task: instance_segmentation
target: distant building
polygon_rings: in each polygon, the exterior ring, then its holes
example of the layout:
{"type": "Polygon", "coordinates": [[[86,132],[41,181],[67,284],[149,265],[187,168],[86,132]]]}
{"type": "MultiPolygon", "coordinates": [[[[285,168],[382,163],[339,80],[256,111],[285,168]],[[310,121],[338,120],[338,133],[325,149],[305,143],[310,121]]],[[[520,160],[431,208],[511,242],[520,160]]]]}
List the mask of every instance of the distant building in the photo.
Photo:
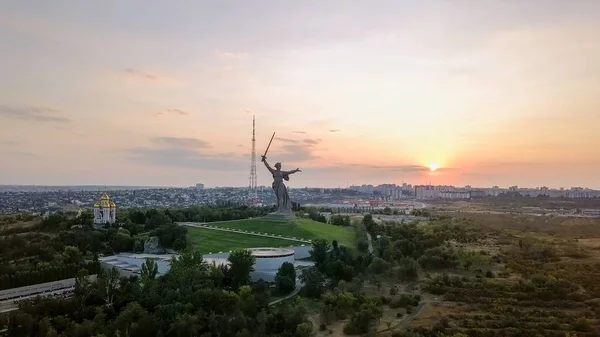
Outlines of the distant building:
{"type": "Polygon", "coordinates": [[[415,191],[415,195],[416,199],[420,200],[437,199],[439,198],[440,189],[436,186],[426,185],[419,185],[421,186],[416,186],[414,187],[415,191]]]}
{"type": "Polygon", "coordinates": [[[482,190],[473,190],[471,191],[470,192],[470,198],[482,198],[486,196],[486,192],[482,190]]]}
{"type": "Polygon", "coordinates": [[[454,190],[447,190],[443,191],[439,191],[439,198],[444,199],[470,199],[471,195],[472,194],[468,191],[454,190]]]}
{"type": "Polygon", "coordinates": [[[196,190],[199,191],[204,190],[204,184],[200,183],[197,183],[196,186],[196,190]]]}
{"type": "Polygon", "coordinates": [[[109,196],[105,193],[101,198],[100,202],[94,203],[94,225],[105,225],[106,223],[113,224],[116,222],[116,204],[112,201],[111,201],[109,196]]]}

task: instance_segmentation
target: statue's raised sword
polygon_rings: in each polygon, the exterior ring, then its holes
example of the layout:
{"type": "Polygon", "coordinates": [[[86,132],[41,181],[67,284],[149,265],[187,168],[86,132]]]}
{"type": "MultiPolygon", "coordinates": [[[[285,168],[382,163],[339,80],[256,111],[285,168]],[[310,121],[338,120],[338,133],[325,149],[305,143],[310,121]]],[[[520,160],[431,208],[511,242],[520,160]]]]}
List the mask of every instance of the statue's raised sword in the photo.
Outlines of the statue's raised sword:
{"type": "Polygon", "coordinates": [[[261,157],[263,161],[266,159],[266,156],[271,144],[274,137],[275,136],[275,132],[274,132],[267,147],[263,156],[261,157]]]}

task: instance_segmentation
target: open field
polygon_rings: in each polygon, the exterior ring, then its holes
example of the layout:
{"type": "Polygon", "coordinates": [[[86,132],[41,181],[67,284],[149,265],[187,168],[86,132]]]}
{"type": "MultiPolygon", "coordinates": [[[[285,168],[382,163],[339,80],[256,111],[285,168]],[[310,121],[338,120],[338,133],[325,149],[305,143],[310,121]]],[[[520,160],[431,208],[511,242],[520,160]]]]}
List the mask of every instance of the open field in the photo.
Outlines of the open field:
{"type": "Polygon", "coordinates": [[[188,244],[187,249],[190,251],[195,251],[203,253],[217,253],[220,251],[224,252],[237,249],[245,248],[268,247],[276,247],[298,245],[297,242],[281,239],[269,238],[214,230],[197,228],[188,228],[188,244]]]}
{"type": "Polygon", "coordinates": [[[414,330],[437,328],[450,335],[456,333],[481,336],[570,336],[597,336],[600,326],[600,285],[597,281],[600,276],[600,254],[598,250],[600,239],[600,219],[589,219],[527,216],[523,215],[463,213],[455,216],[455,220],[479,231],[476,241],[459,244],[463,252],[459,253],[462,267],[467,261],[472,267],[468,270],[445,270],[446,276],[439,274],[421,282],[421,289],[444,300],[440,303],[429,303],[408,327],[414,330]],[[477,269],[485,271],[492,263],[492,277],[474,277],[470,274],[477,269]],[[465,255],[465,252],[479,252],[484,255],[465,255]]]}
{"type": "MultiPolygon", "coordinates": [[[[567,336],[590,337],[600,334],[600,219],[530,216],[522,214],[490,214],[461,212],[424,221],[418,225],[401,225],[388,231],[387,237],[392,241],[391,251],[380,251],[378,255],[391,264],[391,268],[378,273],[372,264],[359,289],[363,295],[381,302],[379,316],[371,327],[373,336],[431,337],[450,336],[459,333],[469,336],[497,337],[538,336],[563,337],[567,336]],[[422,244],[433,243],[436,238],[441,240],[439,246],[425,250],[416,257],[414,248],[406,250],[418,263],[418,278],[410,282],[402,281],[393,270],[398,267],[395,255],[403,256],[402,248],[412,243],[416,249],[422,244]],[[405,295],[418,296],[419,300],[407,305],[398,304],[405,295]]],[[[324,310],[326,304],[335,309],[335,305],[344,306],[343,302],[330,295],[322,306],[310,305],[322,309],[311,313],[315,326],[325,324],[323,329],[317,332],[316,336],[344,336],[344,328],[350,324],[352,315],[331,318],[331,311],[324,310]]],[[[384,229],[372,227],[376,234],[384,229]]]]}
{"type": "Polygon", "coordinates": [[[354,232],[349,228],[342,227],[321,223],[306,219],[298,219],[290,221],[279,221],[262,219],[258,218],[238,221],[224,222],[220,222],[213,225],[220,227],[245,230],[264,233],[307,239],[323,238],[329,241],[336,240],[341,244],[349,247],[353,247],[354,237],[354,232]]]}

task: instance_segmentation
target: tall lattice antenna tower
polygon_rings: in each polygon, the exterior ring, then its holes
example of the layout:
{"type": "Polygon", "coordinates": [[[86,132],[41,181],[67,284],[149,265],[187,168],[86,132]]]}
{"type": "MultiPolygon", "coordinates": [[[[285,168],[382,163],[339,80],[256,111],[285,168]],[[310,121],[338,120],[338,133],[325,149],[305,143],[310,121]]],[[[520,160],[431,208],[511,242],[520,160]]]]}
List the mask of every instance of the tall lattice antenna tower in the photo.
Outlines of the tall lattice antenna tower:
{"type": "Polygon", "coordinates": [[[252,202],[256,202],[258,198],[257,195],[257,184],[256,161],[256,154],[255,123],[255,117],[253,114],[252,144],[251,157],[251,165],[249,181],[249,198],[252,202]]]}

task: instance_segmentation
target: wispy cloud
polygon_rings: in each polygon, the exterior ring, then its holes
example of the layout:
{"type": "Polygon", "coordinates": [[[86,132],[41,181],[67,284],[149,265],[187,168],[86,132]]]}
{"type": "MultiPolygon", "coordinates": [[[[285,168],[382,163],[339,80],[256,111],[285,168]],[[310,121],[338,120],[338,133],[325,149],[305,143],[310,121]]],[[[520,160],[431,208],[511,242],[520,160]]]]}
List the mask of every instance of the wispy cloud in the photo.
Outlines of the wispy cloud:
{"type": "Polygon", "coordinates": [[[314,145],[315,145],[321,142],[321,139],[304,139],[303,142],[307,144],[314,145]]]}
{"type": "Polygon", "coordinates": [[[127,68],[125,71],[125,75],[126,79],[140,81],[145,81],[169,84],[178,83],[177,80],[166,76],[131,68],[127,68]]]}
{"type": "Polygon", "coordinates": [[[12,146],[17,144],[17,142],[8,140],[5,141],[1,141],[0,139],[0,145],[5,146],[12,146]]]}
{"type": "Polygon", "coordinates": [[[296,140],[287,138],[278,137],[275,137],[275,141],[276,140],[287,143],[297,143],[300,141],[296,140]]]}
{"type": "Polygon", "coordinates": [[[159,112],[155,114],[155,116],[160,117],[168,115],[174,115],[185,116],[189,116],[190,114],[190,113],[184,110],[180,109],[166,109],[165,111],[159,112]]]}
{"type": "Polygon", "coordinates": [[[214,53],[220,57],[228,59],[236,59],[236,60],[248,58],[249,54],[245,52],[238,52],[224,51],[218,50],[214,53]]]}
{"type": "Polygon", "coordinates": [[[152,143],[163,146],[176,148],[197,149],[203,149],[210,148],[210,144],[204,140],[193,138],[164,137],[156,137],[151,139],[152,143]]]}
{"type": "Polygon", "coordinates": [[[62,112],[56,109],[49,108],[45,107],[11,107],[3,105],[0,105],[0,117],[3,116],[11,118],[29,121],[47,122],[64,123],[68,123],[72,120],[63,116],[61,116],[62,112]]]}
{"type": "Polygon", "coordinates": [[[313,153],[313,149],[311,146],[307,146],[298,144],[287,144],[282,147],[282,152],[274,156],[277,161],[285,163],[286,162],[297,163],[309,161],[314,160],[320,158],[313,153]]]}
{"type": "Polygon", "coordinates": [[[302,134],[307,134],[307,132],[303,131],[295,130],[297,131],[293,131],[293,133],[302,134]]]}
{"type": "Polygon", "coordinates": [[[327,131],[331,132],[329,133],[336,133],[342,131],[338,129],[331,129],[327,131]]]}
{"type": "Polygon", "coordinates": [[[125,70],[127,74],[133,77],[142,78],[149,80],[160,80],[161,77],[157,75],[145,72],[144,72],[130,68],[129,68],[125,70]]]}
{"type": "Polygon", "coordinates": [[[184,168],[214,170],[237,170],[244,167],[245,162],[242,157],[232,153],[210,153],[206,151],[212,146],[203,140],[192,138],[158,137],[150,139],[155,146],[151,147],[138,147],[127,149],[131,159],[137,162],[154,165],[184,168]]]}
{"type": "MultiPolygon", "coordinates": [[[[429,172],[433,173],[428,166],[410,164],[402,165],[378,165],[366,164],[352,163],[348,164],[342,163],[337,163],[336,167],[357,169],[362,170],[390,171],[394,172],[411,173],[425,173],[429,172]]],[[[438,173],[442,173],[459,170],[456,168],[439,168],[434,172],[438,173]]]]}
{"type": "Polygon", "coordinates": [[[18,158],[32,158],[39,157],[35,154],[30,152],[18,151],[0,151],[0,155],[4,157],[11,158],[9,157],[18,158]]]}
{"type": "Polygon", "coordinates": [[[382,170],[395,171],[407,173],[426,172],[431,170],[428,167],[419,165],[365,165],[363,167],[370,169],[382,170]]]}
{"type": "Polygon", "coordinates": [[[293,144],[305,143],[309,146],[318,144],[323,140],[319,139],[313,139],[305,138],[307,139],[297,140],[288,138],[280,137],[275,137],[275,140],[286,143],[293,144]]]}

